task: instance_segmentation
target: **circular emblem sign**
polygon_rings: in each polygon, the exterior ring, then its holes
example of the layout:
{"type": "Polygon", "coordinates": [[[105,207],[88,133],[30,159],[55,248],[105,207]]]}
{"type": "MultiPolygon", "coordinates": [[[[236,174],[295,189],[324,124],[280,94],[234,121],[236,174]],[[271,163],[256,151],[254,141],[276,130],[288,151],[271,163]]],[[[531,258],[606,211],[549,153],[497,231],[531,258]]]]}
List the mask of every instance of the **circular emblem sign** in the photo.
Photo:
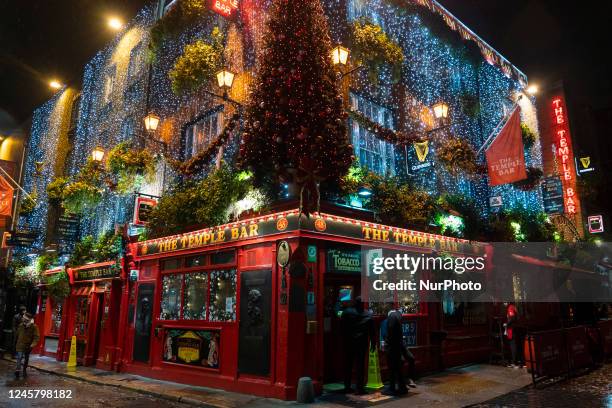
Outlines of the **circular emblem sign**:
{"type": "Polygon", "coordinates": [[[288,221],[285,217],[278,219],[276,226],[278,231],[283,231],[287,229],[288,225],[288,221]]]}
{"type": "Polygon", "coordinates": [[[277,262],[280,266],[284,268],[285,267],[289,264],[291,254],[291,250],[290,246],[287,241],[282,241],[278,244],[277,253],[277,262]]]}
{"type": "Polygon", "coordinates": [[[322,232],[326,230],[326,223],[324,219],[323,218],[319,218],[315,220],[314,225],[315,229],[320,232],[322,232]]]}

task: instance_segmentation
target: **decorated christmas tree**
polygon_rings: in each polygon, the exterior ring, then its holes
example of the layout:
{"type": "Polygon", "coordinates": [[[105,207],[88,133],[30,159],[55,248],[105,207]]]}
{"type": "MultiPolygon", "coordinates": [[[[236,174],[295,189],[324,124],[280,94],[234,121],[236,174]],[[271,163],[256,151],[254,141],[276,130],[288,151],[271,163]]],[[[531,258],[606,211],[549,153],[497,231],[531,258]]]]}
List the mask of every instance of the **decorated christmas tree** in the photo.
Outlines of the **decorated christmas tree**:
{"type": "Polygon", "coordinates": [[[276,191],[282,182],[296,186],[302,202],[301,207],[307,213],[318,208],[320,185],[335,185],[347,172],[353,160],[353,149],[349,142],[346,123],[347,119],[330,56],[331,44],[326,18],[319,0],[273,0],[261,63],[247,110],[245,128],[241,150],[241,166],[253,172],[256,185],[276,191]]]}

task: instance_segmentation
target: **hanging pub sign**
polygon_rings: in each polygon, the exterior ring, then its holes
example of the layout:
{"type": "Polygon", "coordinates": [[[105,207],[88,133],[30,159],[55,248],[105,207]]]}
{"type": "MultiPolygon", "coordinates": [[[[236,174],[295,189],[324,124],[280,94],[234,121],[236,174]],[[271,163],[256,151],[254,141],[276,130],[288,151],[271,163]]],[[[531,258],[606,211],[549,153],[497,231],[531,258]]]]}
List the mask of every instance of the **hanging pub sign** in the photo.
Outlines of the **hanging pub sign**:
{"type": "Polygon", "coordinates": [[[541,184],[544,210],[548,214],[562,214],[564,211],[563,186],[561,179],[558,177],[548,177],[543,180],[541,184]]]}
{"type": "Polygon", "coordinates": [[[527,178],[520,122],[520,112],[518,107],[512,114],[498,135],[485,152],[488,169],[489,181],[489,185],[492,186],[507,184],[526,179],[527,178]]]}
{"type": "Polygon", "coordinates": [[[37,231],[29,230],[18,230],[10,233],[10,237],[7,241],[7,246],[18,247],[28,247],[32,246],[39,236],[39,234],[37,231]]]}
{"type": "Polygon", "coordinates": [[[591,165],[591,158],[589,157],[581,157],[580,160],[576,159],[576,167],[578,175],[580,175],[591,172],[595,170],[591,165]]]}
{"type": "Polygon", "coordinates": [[[163,361],[179,364],[217,369],[219,368],[220,331],[216,330],[167,329],[165,333],[165,337],[163,353],[163,361]]]}
{"type": "Polygon", "coordinates": [[[158,201],[152,198],[142,197],[136,197],[133,224],[136,225],[145,225],[149,222],[150,218],[150,214],[153,209],[157,206],[158,201]]]}
{"type": "Polygon", "coordinates": [[[593,234],[598,233],[603,233],[604,231],[603,216],[601,215],[597,215],[595,216],[589,216],[588,219],[588,223],[589,233],[593,234]]]}
{"type": "Polygon", "coordinates": [[[211,6],[212,10],[221,15],[227,18],[231,18],[235,14],[239,7],[239,0],[208,0],[211,2],[211,6]]]}

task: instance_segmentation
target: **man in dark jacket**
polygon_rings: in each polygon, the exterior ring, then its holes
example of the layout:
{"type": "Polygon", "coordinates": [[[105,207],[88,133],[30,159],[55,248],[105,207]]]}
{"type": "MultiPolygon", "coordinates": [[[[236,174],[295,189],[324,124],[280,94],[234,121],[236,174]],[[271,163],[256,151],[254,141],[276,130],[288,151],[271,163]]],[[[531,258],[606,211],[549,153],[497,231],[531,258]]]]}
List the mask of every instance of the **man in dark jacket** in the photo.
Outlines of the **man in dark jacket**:
{"type": "Polygon", "coordinates": [[[356,379],[356,394],[361,395],[366,393],[364,385],[364,376],[365,360],[368,350],[369,343],[374,350],[375,345],[375,334],[374,323],[368,312],[364,310],[361,297],[356,297],[354,304],[343,311],[342,319],[344,334],[345,364],[344,392],[352,392],[351,388],[353,365],[355,363],[356,379]]]}
{"type": "MultiPolygon", "coordinates": [[[[408,362],[409,366],[410,376],[414,376],[414,366],[415,360],[413,355],[404,346],[402,326],[402,315],[400,311],[396,310],[390,310],[385,324],[386,328],[384,337],[390,384],[383,392],[384,394],[397,395],[406,394],[408,390],[404,378],[402,370],[402,357],[408,362]]],[[[409,386],[416,386],[411,378],[409,378],[409,386]]]]}
{"type": "Polygon", "coordinates": [[[15,354],[15,347],[16,343],[17,329],[21,323],[24,315],[25,314],[27,310],[25,306],[21,305],[17,314],[14,315],[13,320],[12,332],[13,338],[12,337],[13,343],[13,354],[15,354]]]}
{"type": "Polygon", "coordinates": [[[34,322],[33,317],[30,313],[25,313],[22,321],[17,328],[16,341],[16,360],[15,377],[19,378],[21,371],[23,371],[23,376],[27,377],[27,369],[30,353],[33,347],[35,347],[39,340],[39,330],[37,326],[34,322]]]}

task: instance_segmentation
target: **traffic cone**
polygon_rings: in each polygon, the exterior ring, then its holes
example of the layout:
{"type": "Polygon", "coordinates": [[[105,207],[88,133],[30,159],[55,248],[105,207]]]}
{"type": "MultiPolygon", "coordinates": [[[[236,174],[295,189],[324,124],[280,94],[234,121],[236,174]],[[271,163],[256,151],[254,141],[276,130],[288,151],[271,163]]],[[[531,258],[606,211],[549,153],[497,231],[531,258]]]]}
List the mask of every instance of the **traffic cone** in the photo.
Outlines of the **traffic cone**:
{"type": "Polygon", "coordinates": [[[369,355],[368,368],[368,379],[367,383],[366,388],[371,389],[379,389],[384,387],[381,376],[379,360],[378,353],[378,349],[374,350],[375,351],[370,351],[369,355]]]}
{"type": "Polygon", "coordinates": [[[72,336],[69,357],[67,365],[67,370],[72,371],[76,370],[77,363],[76,354],[76,336],[72,336]]]}

